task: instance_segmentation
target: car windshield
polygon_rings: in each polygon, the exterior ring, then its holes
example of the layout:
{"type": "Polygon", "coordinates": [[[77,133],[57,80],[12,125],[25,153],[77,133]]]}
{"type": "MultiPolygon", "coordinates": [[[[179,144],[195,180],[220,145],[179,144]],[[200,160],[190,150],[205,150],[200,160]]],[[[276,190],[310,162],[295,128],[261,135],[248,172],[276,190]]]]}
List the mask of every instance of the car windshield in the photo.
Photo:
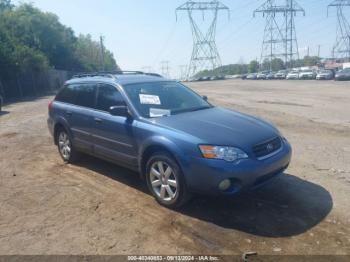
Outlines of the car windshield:
{"type": "Polygon", "coordinates": [[[201,97],[190,89],[179,83],[171,81],[167,82],[155,82],[145,83],[129,84],[124,86],[125,91],[138,112],[143,117],[148,118],[152,118],[168,116],[186,112],[202,110],[213,107],[201,97]]]}

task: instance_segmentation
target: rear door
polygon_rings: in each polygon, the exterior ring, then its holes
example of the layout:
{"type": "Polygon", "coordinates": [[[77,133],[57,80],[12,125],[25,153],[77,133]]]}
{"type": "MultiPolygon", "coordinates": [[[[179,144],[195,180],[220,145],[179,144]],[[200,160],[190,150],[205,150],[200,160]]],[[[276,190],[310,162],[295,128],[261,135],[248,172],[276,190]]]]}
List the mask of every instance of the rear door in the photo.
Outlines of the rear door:
{"type": "Polygon", "coordinates": [[[94,129],[93,127],[94,153],[97,155],[131,167],[137,167],[137,156],[135,147],[133,123],[135,122],[130,118],[125,117],[113,116],[109,113],[109,108],[112,106],[125,105],[125,101],[122,95],[115,86],[105,84],[100,84],[98,88],[98,92],[96,106],[93,119],[94,129]]]}
{"type": "Polygon", "coordinates": [[[92,152],[92,146],[91,135],[93,124],[93,112],[95,105],[96,99],[97,85],[93,84],[87,84],[84,83],[80,84],[73,84],[66,86],[64,90],[57,96],[56,100],[65,104],[60,106],[60,113],[66,121],[72,134],[72,138],[74,146],[80,149],[89,153],[92,152]]]}

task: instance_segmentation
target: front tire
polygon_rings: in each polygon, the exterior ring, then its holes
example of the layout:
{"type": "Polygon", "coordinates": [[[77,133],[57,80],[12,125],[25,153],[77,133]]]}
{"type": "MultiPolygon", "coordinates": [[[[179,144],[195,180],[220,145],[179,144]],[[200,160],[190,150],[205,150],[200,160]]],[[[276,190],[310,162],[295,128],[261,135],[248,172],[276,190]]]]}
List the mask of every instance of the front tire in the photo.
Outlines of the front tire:
{"type": "Polygon", "coordinates": [[[71,139],[69,135],[65,129],[61,128],[62,129],[59,129],[56,135],[57,137],[57,144],[59,153],[64,162],[68,163],[72,163],[76,162],[79,158],[80,154],[77,152],[73,146],[71,139]]]}
{"type": "Polygon", "coordinates": [[[185,181],[184,176],[179,166],[174,159],[168,153],[164,152],[160,152],[155,154],[151,157],[147,163],[146,168],[146,177],[148,188],[159,204],[169,208],[177,208],[182,206],[189,200],[189,196],[185,181]]]}

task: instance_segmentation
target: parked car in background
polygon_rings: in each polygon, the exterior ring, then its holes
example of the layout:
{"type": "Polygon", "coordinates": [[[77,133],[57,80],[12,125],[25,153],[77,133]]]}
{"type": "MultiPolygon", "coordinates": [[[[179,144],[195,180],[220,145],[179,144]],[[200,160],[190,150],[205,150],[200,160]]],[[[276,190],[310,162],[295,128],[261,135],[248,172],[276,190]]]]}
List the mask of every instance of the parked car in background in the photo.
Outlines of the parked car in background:
{"type": "Polygon", "coordinates": [[[317,75],[315,71],[310,69],[305,69],[307,70],[303,70],[299,72],[299,79],[308,80],[316,79],[316,78],[317,75]]]}
{"type": "Polygon", "coordinates": [[[249,74],[243,74],[241,77],[242,80],[246,80],[248,75],[249,74]]]}
{"type": "Polygon", "coordinates": [[[349,81],[350,79],[350,68],[347,68],[337,72],[335,76],[335,80],[338,81],[349,81]]]}
{"type": "Polygon", "coordinates": [[[261,71],[263,72],[259,72],[257,75],[257,79],[260,80],[266,80],[267,76],[270,72],[268,71],[261,71]]]}
{"type": "Polygon", "coordinates": [[[267,74],[266,77],[267,80],[271,80],[275,79],[275,76],[276,72],[271,72],[267,74]]]}
{"type": "Polygon", "coordinates": [[[246,78],[248,80],[256,80],[257,78],[257,73],[250,73],[252,74],[248,74],[246,78]]]}
{"type": "Polygon", "coordinates": [[[330,80],[334,78],[334,73],[330,70],[320,70],[317,74],[316,79],[319,80],[330,80]]]}
{"type": "Polygon", "coordinates": [[[274,78],[277,79],[286,79],[288,72],[288,70],[280,70],[275,74],[274,78]]]}
{"type": "Polygon", "coordinates": [[[144,75],[137,72],[133,75],[120,72],[113,74],[79,75],[67,82],[49,106],[48,128],[64,162],[73,163],[81,152],[89,154],[117,164],[138,172],[147,185],[149,190],[160,204],[174,209],[186,203],[192,193],[215,195],[233,195],[243,191],[250,191],[258,188],[282,174],[288,167],[291,161],[292,149],[286,138],[272,125],[255,117],[211,105],[208,101],[181,83],[154,76],[144,75]]]}
{"type": "Polygon", "coordinates": [[[293,70],[287,74],[286,79],[289,80],[295,80],[299,79],[299,71],[295,70],[293,70]]]}

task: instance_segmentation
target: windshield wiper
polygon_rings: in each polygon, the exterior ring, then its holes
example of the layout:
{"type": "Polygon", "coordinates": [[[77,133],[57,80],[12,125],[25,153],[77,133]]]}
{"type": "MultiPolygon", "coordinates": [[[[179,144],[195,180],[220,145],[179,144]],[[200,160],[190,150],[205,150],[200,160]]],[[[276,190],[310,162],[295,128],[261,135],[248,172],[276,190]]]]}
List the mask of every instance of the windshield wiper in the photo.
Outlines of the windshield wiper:
{"type": "Polygon", "coordinates": [[[176,114],[184,113],[189,112],[191,112],[198,111],[208,109],[213,107],[211,106],[204,106],[200,107],[192,108],[177,110],[175,112],[175,110],[171,113],[175,115],[176,114]]]}

